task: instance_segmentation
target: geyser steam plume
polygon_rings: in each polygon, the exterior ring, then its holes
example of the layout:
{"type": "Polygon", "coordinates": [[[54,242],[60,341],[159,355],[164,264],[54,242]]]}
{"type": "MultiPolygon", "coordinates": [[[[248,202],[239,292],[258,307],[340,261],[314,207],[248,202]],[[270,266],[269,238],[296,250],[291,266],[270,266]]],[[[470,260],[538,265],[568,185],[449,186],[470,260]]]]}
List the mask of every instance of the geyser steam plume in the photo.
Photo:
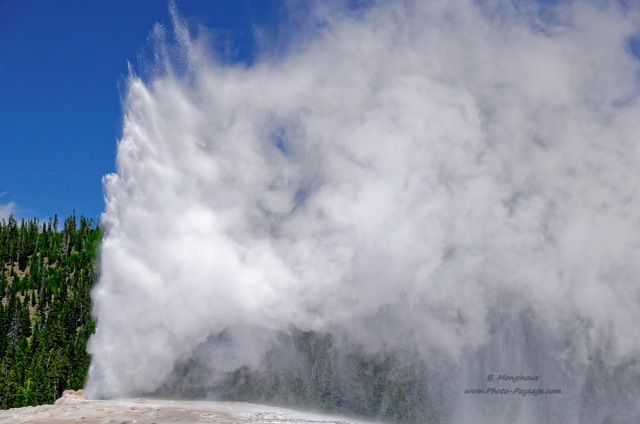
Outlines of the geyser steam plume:
{"type": "MultiPolygon", "coordinates": [[[[638,423],[640,414],[640,147],[638,33],[638,8],[618,1],[384,1],[354,10],[316,4],[313,14],[315,33],[277,60],[266,55],[251,66],[224,64],[209,51],[211,37],[191,31],[174,14],[175,40],[156,28],[157,61],[146,79],[131,74],[124,106],[124,130],[118,146],[117,174],[105,176],[106,208],[101,220],[106,232],[102,247],[100,280],[93,293],[98,328],[90,343],[92,362],[86,390],[93,397],[124,397],[160,391],[167,394],[183,378],[211,397],[234,371],[261,372],[270,351],[286,352],[286,336],[298,331],[330,336],[338,351],[391,357],[389,379],[400,379],[404,358],[425,366],[425,385],[441,402],[421,407],[438,411],[438,422],[481,423],[638,423]],[[561,394],[465,394],[465,389],[561,389],[561,394]],[[497,380],[500,375],[536,377],[533,381],[497,380]]],[[[393,400],[382,399],[378,415],[384,417],[393,400]]],[[[350,383],[342,381],[340,394],[348,399],[350,383]]]]}

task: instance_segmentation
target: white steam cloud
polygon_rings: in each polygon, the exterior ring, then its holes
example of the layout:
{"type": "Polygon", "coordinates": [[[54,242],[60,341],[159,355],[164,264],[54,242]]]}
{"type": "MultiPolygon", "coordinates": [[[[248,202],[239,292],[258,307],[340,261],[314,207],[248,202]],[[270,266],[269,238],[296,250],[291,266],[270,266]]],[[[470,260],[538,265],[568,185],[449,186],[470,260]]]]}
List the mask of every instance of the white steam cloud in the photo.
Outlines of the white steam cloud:
{"type": "MultiPolygon", "coordinates": [[[[597,360],[604,389],[614,385],[613,371],[623,369],[630,380],[640,375],[640,143],[639,63],[628,47],[639,26],[638,10],[616,2],[458,1],[387,1],[358,12],[319,6],[314,17],[322,24],[316,37],[278,61],[264,60],[250,67],[220,64],[207,49],[207,37],[192,36],[178,17],[174,25],[181,63],[161,58],[175,44],[159,41],[157,71],[146,81],[132,74],[126,99],[123,136],[118,148],[117,174],[105,176],[106,208],[101,220],[106,232],[102,247],[100,281],[93,293],[98,329],[90,344],[92,362],[87,389],[92,396],[130,396],[159,389],[177,364],[192,359],[219,375],[242,366],[259,367],[273,334],[291,328],[336,334],[372,353],[409,345],[429,364],[436,356],[449,358],[461,407],[454,418],[471,423],[474,407],[496,422],[508,418],[461,394],[466,387],[484,387],[487,373],[541,375],[543,388],[561,387],[564,396],[544,401],[552,414],[580,401],[597,360]],[[531,317],[532,333],[509,323],[522,314],[531,317]],[[233,342],[219,348],[207,341],[226,330],[233,342]]],[[[565,417],[565,422],[601,422],[608,417],[636,417],[623,397],[590,403],[609,410],[565,417]]],[[[509,422],[539,422],[541,415],[527,421],[525,406],[513,406],[509,422]]]]}
{"type": "MultiPolygon", "coordinates": [[[[9,202],[4,204],[0,204],[0,221],[6,221],[10,218],[9,217],[13,215],[15,208],[15,203],[13,202],[9,202]]],[[[0,194],[0,199],[2,196],[2,194],[0,194]]]]}

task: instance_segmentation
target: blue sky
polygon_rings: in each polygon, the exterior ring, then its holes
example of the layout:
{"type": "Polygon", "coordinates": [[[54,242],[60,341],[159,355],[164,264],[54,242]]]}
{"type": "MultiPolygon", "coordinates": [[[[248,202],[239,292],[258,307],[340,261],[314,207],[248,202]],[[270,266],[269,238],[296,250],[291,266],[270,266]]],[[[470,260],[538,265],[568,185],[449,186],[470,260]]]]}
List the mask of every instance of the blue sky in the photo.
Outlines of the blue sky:
{"type": "MultiPolygon", "coordinates": [[[[21,1],[0,0],[0,159],[0,207],[11,203],[14,216],[21,218],[46,218],[54,215],[67,216],[75,209],[77,214],[98,218],[104,206],[101,177],[115,170],[116,143],[121,131],[121,96],[124,91],[129,61],[139,70],[139,56],[145,47],[149,33],[155,23],[169,23],[168,3],[161,0],[60,1],[34,0],[21,1]]],[[[230,60],[250,62],[254,49],[253,34],[256,26],[269,27],[277,18],[282,8],[280,2],[268,0],[253,1],[221,0],[206,2],[194,0],[177,0],[177,6],[181,14],[193,22],[215,29],[231,48],[228,52],[230,60]]]]}

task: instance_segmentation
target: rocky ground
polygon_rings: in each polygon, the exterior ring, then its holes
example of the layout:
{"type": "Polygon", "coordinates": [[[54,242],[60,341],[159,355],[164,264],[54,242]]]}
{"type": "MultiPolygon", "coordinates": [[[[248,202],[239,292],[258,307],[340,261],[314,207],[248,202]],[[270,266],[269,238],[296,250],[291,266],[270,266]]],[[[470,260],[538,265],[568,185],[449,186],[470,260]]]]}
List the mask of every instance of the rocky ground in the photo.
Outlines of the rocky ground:
{"type": "Polygon", "coordinates": [[[82,391],[68,391],[53,405],[43,405],[35,407],[18,408],[0,411],[0,423],[14,424],[25,423],[59,424],[64,423],[127,424],[146,424],[191,423],[242,424],[246,423],[261,424],[363,424],[365,422],[295,411],[280,408],[244,403],[230,402],[184,401],[145,399],[111,400],[86,400],[82,391]]]}

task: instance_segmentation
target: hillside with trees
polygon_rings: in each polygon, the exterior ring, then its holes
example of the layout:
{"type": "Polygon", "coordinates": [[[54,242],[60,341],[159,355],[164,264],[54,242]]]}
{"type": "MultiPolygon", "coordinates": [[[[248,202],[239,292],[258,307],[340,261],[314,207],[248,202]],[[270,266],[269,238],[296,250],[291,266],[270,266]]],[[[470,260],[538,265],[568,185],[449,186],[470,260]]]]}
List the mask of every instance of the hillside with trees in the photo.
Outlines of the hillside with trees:
{"type": "Polygon", "coordinates": [[[90,291],[96,279],[96,262],[101,233],[94,221],[81,216],[78,221],[75,213],[64,220],[61,227],[57,216],[45,223],[35,219],[16,221],[13,217],[0,221],[0,348],[0,409],[51,403],[66,389],[80,389],[84,385],[90,360],[86,350],[87,340],[96,327],[91,314],[90,291]]]}

